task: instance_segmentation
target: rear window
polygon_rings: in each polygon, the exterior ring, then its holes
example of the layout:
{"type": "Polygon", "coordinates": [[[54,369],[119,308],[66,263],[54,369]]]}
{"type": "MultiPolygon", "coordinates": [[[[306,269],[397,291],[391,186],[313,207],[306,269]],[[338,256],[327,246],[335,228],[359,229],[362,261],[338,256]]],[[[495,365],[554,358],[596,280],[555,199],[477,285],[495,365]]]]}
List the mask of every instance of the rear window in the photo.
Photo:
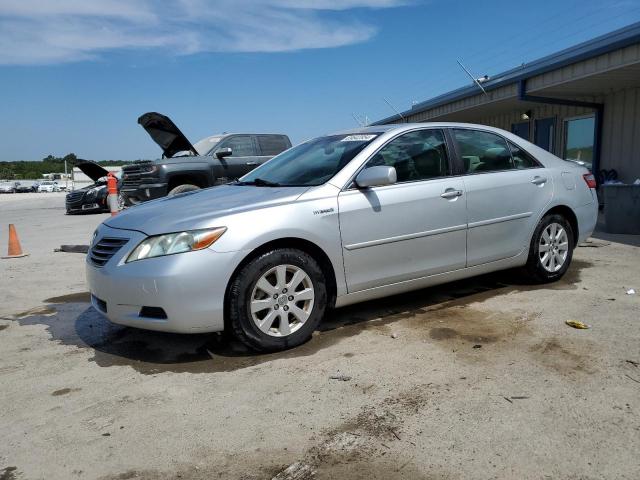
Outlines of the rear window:
{"type": "Polygon", "coordinates": [[[258,135],[257,137],[260,150],[262,155],[267,156],[274,156],[280,153],[289,148],[289,142],[286,136],[279,135],[258,135]]]}

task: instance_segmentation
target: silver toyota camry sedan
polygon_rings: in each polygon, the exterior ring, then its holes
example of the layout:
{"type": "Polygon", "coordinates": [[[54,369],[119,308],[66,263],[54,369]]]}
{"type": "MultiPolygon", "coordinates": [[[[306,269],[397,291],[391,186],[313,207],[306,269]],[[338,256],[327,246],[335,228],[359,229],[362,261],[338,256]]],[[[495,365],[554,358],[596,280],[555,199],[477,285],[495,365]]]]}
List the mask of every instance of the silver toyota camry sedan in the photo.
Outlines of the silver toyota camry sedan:
{"type": "Polygon", "coordinates": [[[296,346],[307,340],[329,309],[498,270],[519,267],[532,282],[552,282],[562,277],[569,267],[574,247],[590,235],[596,223],[597,207],[594,177],[584,168],[561,159],[506,131],[479,125],[447,123],[427,123],[367,127],[316,138],[283,152],[234,183],[140,204],[105,221],[95,232],[85,266],[94,307],[115,323],[145,329],[186,333],[231,330],[237,338],[258,351],[273,351],[296,346]]]}

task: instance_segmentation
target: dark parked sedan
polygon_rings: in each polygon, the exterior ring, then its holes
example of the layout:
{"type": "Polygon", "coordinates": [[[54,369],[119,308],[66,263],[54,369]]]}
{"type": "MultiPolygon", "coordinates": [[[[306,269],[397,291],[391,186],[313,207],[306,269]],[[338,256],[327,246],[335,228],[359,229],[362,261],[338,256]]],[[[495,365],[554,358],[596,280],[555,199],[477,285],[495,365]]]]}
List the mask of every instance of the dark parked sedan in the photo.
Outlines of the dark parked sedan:
{"type": "Polygon", "coordinates": [[[82,161],[74,165],[77,167],[95,183],[85,187],[71,192],[66,195],[66,210],[67,214],[88,212],[96,213],[109,211],[109,206],[107,200],[107,185],[106,178],[109,172],[99,165],[94,162],[88,161],[82,161]]]}

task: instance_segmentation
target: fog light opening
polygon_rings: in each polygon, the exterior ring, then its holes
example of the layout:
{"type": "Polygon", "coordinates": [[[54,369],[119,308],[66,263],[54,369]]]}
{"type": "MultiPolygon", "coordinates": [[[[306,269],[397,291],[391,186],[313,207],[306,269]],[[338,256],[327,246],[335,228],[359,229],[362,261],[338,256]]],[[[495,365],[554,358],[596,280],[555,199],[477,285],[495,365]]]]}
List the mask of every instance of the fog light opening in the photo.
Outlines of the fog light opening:
{"type": "Polygon", "coordinates": [[[165,312],[162,308],[158,307],[143,306],[140,310],[139,317],[149,318],[156,319],[165,320],[168,318],[165,312]]]}

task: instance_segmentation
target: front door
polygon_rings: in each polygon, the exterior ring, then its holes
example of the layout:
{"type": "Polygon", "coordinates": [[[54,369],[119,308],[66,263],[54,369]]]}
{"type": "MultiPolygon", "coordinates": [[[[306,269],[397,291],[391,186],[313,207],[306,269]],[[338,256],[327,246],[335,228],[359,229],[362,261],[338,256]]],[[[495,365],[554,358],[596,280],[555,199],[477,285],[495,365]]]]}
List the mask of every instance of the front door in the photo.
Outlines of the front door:
{"type": "Polygon", "coordinates": [[[355,186],[339,193],[339,214],[347,285],[349,293],[463,268],[466,260],[466,213],[463,180],[459,177],[452,177],[447,148],[443,132],[436,129],[424,129],[406,133],[390,141],[368,161],[366,167],[381,165],[393,166],[396,170],[398,181],[392,185],[359,189],[355,186]]]}
{"type": "MultiPolygon", "coordinates": [[[[252,135],[232,135],[222,140],[215,149],[232,148],[232,155],[218,159],[222,167],[222,175],[218,176],[217,183],[226,183],[239,178],[255,168],[261,161],[254,139],[252,135]]],[[[213,154],[215,157],[215,150],[213,154]]]]}
{"type": "Polygon", "coordinates": [[[553,188],[551,174],[532,157],[514,144],[506,141],[503,137],[493,133],[469,129],[454,129],[453,133],[466,175],[463,177],[467,198],[468,225],[467,244],[467,266],[473,266],[515,256],[528,246],[529,239],[538,218],[551,200],[553,188]]]}

